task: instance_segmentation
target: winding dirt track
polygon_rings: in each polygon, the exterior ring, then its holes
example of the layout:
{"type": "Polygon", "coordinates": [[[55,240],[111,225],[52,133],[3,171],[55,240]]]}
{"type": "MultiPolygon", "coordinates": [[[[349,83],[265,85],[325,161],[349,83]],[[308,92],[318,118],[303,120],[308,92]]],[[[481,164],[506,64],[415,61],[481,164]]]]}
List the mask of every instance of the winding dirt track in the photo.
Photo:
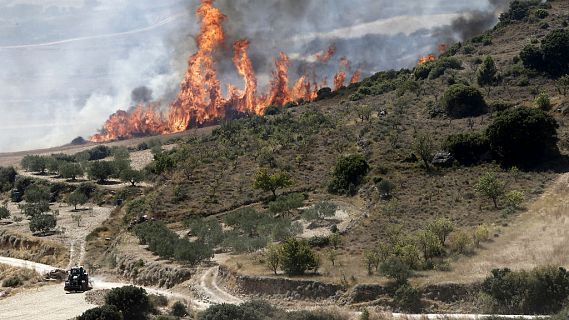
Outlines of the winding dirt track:
{"type": "MultiPolygon", "coordinates": [[[[0,301],[0,319],[12,319],[17,320],[21,319],[52,320],[66,320],[78,316],[87,310],[97,306],[86,302],[84,294],[69,294],[64,292],[62,284],[56,284],[26,291],[0,301]]],[[[203,274],[198,274],[200,282],[195,289],[205,294],[198,299],[190,300],[193,309],[203,310],[213,304],[225,303],[238,304],[243,301],[220,288],[217,284],[217,275],[218,267],[213,267],[204,270],[203,274]]],[[[58,268],[52,266],[23,260],[4,257],[0,257],[0,263],[16,267],[30,269],[42,274],[47,273],[58,268]]],[[[109,282],[94,276],[93,283],[94,290],[110,289],[125,286],[131,283],[109,282]]],[[[187,295],[180,294],[173,291],[147,287],[143,287],[148,293],[162,295],[176,299],[189,300],[187,295]]]]}

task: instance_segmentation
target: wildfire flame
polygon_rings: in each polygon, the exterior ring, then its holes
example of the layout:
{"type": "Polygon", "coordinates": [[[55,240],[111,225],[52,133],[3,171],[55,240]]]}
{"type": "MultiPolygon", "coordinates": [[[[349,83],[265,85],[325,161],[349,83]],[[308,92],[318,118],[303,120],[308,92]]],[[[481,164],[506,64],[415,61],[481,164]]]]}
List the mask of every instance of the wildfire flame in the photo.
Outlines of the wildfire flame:
{"type": "Polygon", "coordinates": [[[316,55],[316,60],[323,63],[327,62],[335,55],[336,51],[336,45],[334,44],[332,44],[327,50],[321,53],[317,54],[316,55]]]}
{"type": "MultiPolygon", "coordinates": [[[[207,124],[224,117],[230,109],[245,114],[263,114],[269,105],[283,105],[289,102],[302,100],[309,101],[316,99],[318,90],[327,85],[327,78],[318,81],[314,71],[312,76],[301,75],[291,87],[288,73],[290,64],[289,57],[282,51],[275,61],[275,69],[272,74],[273,78],[270,82],[268,93],[261,96],[258,92],[258,82],[248,51],[250,44],[249,40],[243,39],[233,43],[233,63],[238,74],[243,78],[244,88],[240,89],[231,84],[227,84],[227,95],[223,95],[221,82],[217,74],[215,56],[216,51],[223,48],[226,38],[223,24],[228,18],[214,4],[215,0],[201,0],[196,15],[201,24],[200,31],[196,39],[198,51],[189,58],[187,71],[181,83],[178,95],[164,114],[160,112],[158,105],[138,106],[129,112],[121,110],[110,116],[99,133],[89,139],[94,142],[103,142],[142,136],[182,132],[191,127],[207,124]]],[[[344,57],[340,61],[339,70],[334,79],[335,90],[341,88],[347,79],[347,72],[351,72],[349,60],[344,57]]],[[[336,54],[336,45],[332,45],[325,51],[315,56],[318,62],[328,62],[336,54]]],[[[362,73],[358,70],[353,74],[350,83],[359,82],[362,73]]]]}
{"type": "MultiPolygon", "coordinates": [[[[422,57],[418,60],[418,65],[422,65],[428,62],[437,60],[437,56],[436,56],[433,54],[429,54],[429,55],[422,57]]],[[[437,50],[438,49],[440,55],[442,55],[448,51],[449,45],[445,43],[442,43],[437,46],[437,50]]]]}
{"type": "Polygon", "coordinates": [[[435,55],[431,54],[428,55],[424,57],[421,57],[418,62],[418,65],[422,65],[427,63],[428,62],[432,61],[436,61],[437,59],[435,55]]]}

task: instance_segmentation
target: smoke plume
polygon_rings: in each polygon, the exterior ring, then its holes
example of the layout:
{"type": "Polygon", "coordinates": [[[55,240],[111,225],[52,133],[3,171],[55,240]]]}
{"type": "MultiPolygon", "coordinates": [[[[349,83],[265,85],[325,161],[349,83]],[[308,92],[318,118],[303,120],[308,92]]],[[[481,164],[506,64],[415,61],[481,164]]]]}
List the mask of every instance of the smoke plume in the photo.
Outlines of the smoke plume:
{"type": "MultiPolygon", "coordinates": [[[[69,0],[51,1],[11,0],[0,4],[0,19],[5,22],[0,27],[0,59],[5,62],[0,70],[0,113],[0,152],[51,146],[63,144],[80,135],[87,137],[98,129],[108,116],[119,108],[127,110],[135,104],[154,100],[165,106],[175,97],[190,55],[196,51],[194,37],[199,31],[194,12],[199,0],[163,0],[159,1],[115,0],[69,0]]],[[[349,57],[352,70],[361,69],[366,74],[385,69],[413,66],[419,56],[434,52],[440,42],[459,40],[492,26],[508,1],[490,0],[412,0],[404,1],[382,0],[218,0],[214,3],[229,17],[224,25],[228,37],[225,50],[216,51],[220,80],[242,85],[242,81],[231,62],[231,46],[234,40],[247,38],[251,43],[249,53],[261,88],[266,87],[274,65],[274,60],[282,50],[291,57],[291,77],[316,67],[322,76],[332,77],[342,57],[349,57]],[[333,44],[337,47],[335,55],[325,63],[317,61],[316,56],[333,44]]]]}

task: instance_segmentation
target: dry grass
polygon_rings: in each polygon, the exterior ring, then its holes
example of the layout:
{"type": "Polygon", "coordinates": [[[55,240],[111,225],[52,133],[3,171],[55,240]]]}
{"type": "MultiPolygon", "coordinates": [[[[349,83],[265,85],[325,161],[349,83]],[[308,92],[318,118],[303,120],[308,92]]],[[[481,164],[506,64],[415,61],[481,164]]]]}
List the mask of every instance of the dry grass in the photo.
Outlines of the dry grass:
{"type": "Polygon", "coordinates": [[[42,276],[34,271],[26,269],[17,268],[1,264],[0,263],[0,299],[15,293],[21,288],[27,288],[35,286],[43,280],[42,276]],[[22,281],[22,285],[16,288],[10,288],[2,287],[3,281],[12,278],[17,278],[22,281]]]}
{"type": "Polygon", "coordinates": [[[453,264],[453,271],[444,273],[430,273],[425,282],[434,283],[446,281],[459,282],[470,282],[482,279],[488,275],[491,269],[506,267],[513,269],[530,269],[538,266],[549,265],[569,267],[569,215],[569,174],[564,174],[536,201],[529,206],[528,211],[524,213],[513,223],[504,230],[504,235],[485,245],[485,248],[472,257],[463,257],[453,264]]]}

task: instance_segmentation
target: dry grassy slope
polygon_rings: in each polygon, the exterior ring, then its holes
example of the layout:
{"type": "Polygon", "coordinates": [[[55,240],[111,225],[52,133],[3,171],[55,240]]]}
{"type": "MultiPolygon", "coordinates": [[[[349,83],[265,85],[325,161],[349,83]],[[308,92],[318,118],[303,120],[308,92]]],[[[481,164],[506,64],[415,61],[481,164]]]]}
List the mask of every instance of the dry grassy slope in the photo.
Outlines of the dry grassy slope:
{"type": "MultiPolygon", "coordinates": [[[[394,92],[378,96],[371,96],[357,102],[348,102],[349,89],[336,97],[290,110],[295,118],[312,109],[320,110],[337,124],[336,129],[324,129],[314,136],[307,151],[301,152],[293,148],[276,149],[273,153],[281,167],[288,166],[296,181],[295,189],[310,189],[314,194],[328,197],[324,188],[330,178],[330,171],[336,160],[342,154],[360,152],[358,142],[369,142],[371,152],[368,157],[373,169],[370,177],[382,177],[394,182],[397,187],[398,210],[390,216],[383,214],[385,205],[377,199],[377,193],[370,189],[371,182],[363,187],[360,196],[345,200],[365,208],[370,214],[370,218],[347,237],[350,251],[358,252],[383,235],[386,224],[399,223],[409,230],[415,230],[438,215],[448,216],[460,225],[473,225],[481,223],[500,223],[500,213],[489,209],[489,203],[474,196],[473,185],[485,171],[500,169],[492,165],[469,168],[443,169],[428,175],[415,163],[402,162],[411,152],[416,132],[428,133],[440,145],[449,134],[469,131],[467,120],[449,120],[442,118],[429,118],[426,105],[430,101],[435,101],[447,87],[447,75],[439,79],[422,81],[423,94],[418,97],[411,93],[397,99],[394,92]],[[373,108],[374,116],[370,122],[359,121],[355,110],[358,104],[367,104],[373,108]],[[380,119],[377,112],[387,108],[388,116],[380,119]],[[299,165],[295,160],[300,153],[304,159],[299,165]],[[396,122],[401,123],[394,129],[396,122]]],[[[200,166],[189,182],[178,172],[164,179],[155,191],[152,211],[159,217],[175,222],[193,214],[213,214],[261,200],[264,194],[251,188],[251,178],[259,166],[254,157],[254,151],[248,150],[234,162],[215,161],[200,166]],[[223,177],[219,183],[216,204],[207,200],[214,183],[214,177],[223,169],[223,177]],[[186,199],[175,200],[175,194],[187,195],[186,199]]],[[[513,24],[491,32],[493,43],[487,47],[474,43],[475,53],[467,55],[460,53],[456,56],[464,62],[464,69],[456,73],[456,77],[472,81],[477,67],[475,60],[489,54],[494,57],[501,73],[506,74],[513,64],[512,60],[531,39],[540,39],[550,31],[540,29],[539,22],[513,24]]],[[[530,106],[533,100],[532,87],[548,92],[556,105],[564,103],[555,90],[553,81],[542,77],[531,78],[528,87],[517,87],[518,78],[506,77],[504,84],[494,88],[487,101],[502,101],[530,106]]],[[[530,200],[542,192],[545,185],[556,176],[550,172],[530,172],[522,174],[522,179],[513,179],[505,172],[500,174],[508,183],[509,189],[523,190],[530,200]]],[[[568,3],[554,2],[551,16],[545,20],[551,25],[551,30],[560,26],[564,15],[568,12],[568,3]]],[[[228,147],[214,140],[189,144],[191,149],[198,153],[208,150],[224,150],[228,147]]],[[[560,123],[561,148],[565,151],[567,131],[564,118],[553,112],[560,123]]],[[[474,118],[474,130],[484,129],[491,121],[490,115],[474,118]]]]}

